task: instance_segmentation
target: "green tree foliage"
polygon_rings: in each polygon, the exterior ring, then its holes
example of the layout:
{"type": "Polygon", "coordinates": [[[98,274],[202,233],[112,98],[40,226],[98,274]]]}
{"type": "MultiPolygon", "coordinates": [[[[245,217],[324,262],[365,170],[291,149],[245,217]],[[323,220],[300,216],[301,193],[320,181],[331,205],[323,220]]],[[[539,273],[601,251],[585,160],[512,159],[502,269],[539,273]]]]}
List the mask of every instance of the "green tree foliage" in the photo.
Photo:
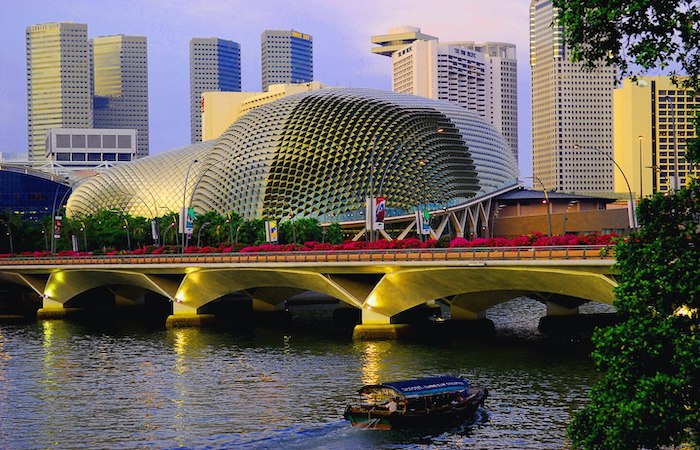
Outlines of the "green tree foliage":
{"type": "MultiPolygon", "coordinates": [[[[601,449],[653,448],[684,443],[700,448],[700,341],[698,337],[700,298],[700,182],[693,180],[687,188],[643,200],[638,210],[641,230],[616,247],[619,286],[616,292],[616,307],[621,318],[620,324],[598,331],[594,336],[594,362],[604,373],[603,379],[592,390],[590,404],[576,414],[568,431],[575,447],[601,449]]],[[[690,96],[697,95],[700,85],[700,3],[694,0],[553,0],[573,59],[591,68],[602,62],[619,67],[621,78],[639,75],[650,69],[660,68],[669,71],[678,86],[689,91],[690,96]]],[[[686,140],[686,160],[700,162],[700,141],[695,138],[686,140]]],[[[700,136],[698,109],[694,119],[696,136],[700,136]]]]}
{"type": "Polygon", "coordinates": [[[642,201],[639,210],[641,230],[616,246],[619,285],[616,291],[616,307],[622,321],[617,325],[598,330],[594,336],[594,362],[606,374],[591,392],[591,403],[577,413],[568,431],[575,446],[594,449],[656,448],[662,445],[678,445],[685,442],[700,447],[700,340],[698,335],[700,299],[700,184],[696,181],[687,188],[667,196],[660,194],[642,201]]]}
{"type": "MultiPolygon", "coordinates": [[[[563,25],[565,38],[571,50],[572,61],[583,62],[589,69],[602,62],[619,67],[620,78],[634,77],[650,69],[668,69],[671,75],[684,75],[676,80],[679,86],[690,91],[691,96],[698,92],[700,87],[700,3],[694,0],[553,0],[553,4],[559,9],[559,24],[563,25]]],[[[687,141],[686,157],[692,161],[700,161],[700,141],[697,137],[687,141]]],[[[699,130],[700,120],[696,112],[695,124],[696,136],[700,136],[699,130]]]]}
{"type": "Polygon", "coordinates": [[[344,242],[344,238],[343,231],[340,225],[336,222],[332,223],[323,230],[322,231],[322,241],[327,242],[333,244],[340,244],[344,242]]]}

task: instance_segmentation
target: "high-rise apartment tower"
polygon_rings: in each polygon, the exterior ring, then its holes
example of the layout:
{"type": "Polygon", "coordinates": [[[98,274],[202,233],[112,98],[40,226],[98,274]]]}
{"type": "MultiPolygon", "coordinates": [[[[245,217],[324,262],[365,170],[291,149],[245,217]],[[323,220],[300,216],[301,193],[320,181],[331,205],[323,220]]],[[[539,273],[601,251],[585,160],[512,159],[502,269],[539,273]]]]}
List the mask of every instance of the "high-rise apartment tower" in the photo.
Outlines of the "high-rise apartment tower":
{"type": "Polygon", "coordinates": [[[90,71],[90,47],[87,35],[87,25],[71,23],[49,23],[26,27],[26,50],[28,141],[28,160],[33,161],[46,161],[46,147],[47,131],[52,128],[90,128],[93,122],[92,93],[90,71]]]}
{"type": "Polygon", "coordinates": [[[488,120],[501,131],[516,158],[518,154],[517,71],[516,49],[514,44],[492,42],[478,43],[469,41],[440,43],[436,37],[423,34],[418,27],[398,27],[390,30],[389,34],[373,36],[370,41],[380,46],[371,49],[373,53],[392,57],[392,90],[451,102],[477,113],[488,120]]]}
{"type": "Polygon", "coordinates": [[[602,65],[591,71],[584,70],[582,63],[569,62],[570,53],[564,42],[563,28],[556,25],[558,11],[552,4],[551,0],[532,0],[530,6],[530,59],[532,79],[532,109],[533,173],[536,187],[565,192],[580,192],[613,191],[613,174],[612,97],[616,79],[616,69],[602,65]]]}
{"type": "Polygon", "coordinates": [[[137,157],[147,156],[149,152],[148,87],[147,54],[147,39],[143,36],[131,36],[118,35],[93,38],[93,74],[94,96],[93,104],[94,116],[93,126],[97,128],[120,129],[137,129],[137,157]]]}
{"type": "Polygon", "coordinates": [[[190,41],[190,98],[191,120],[191,143],[202,141],[202,93],[212,91],[224,91],[241,92],[241,60],[240,45],[233,41],[216,38],[195,38],[190,41]]]}
{"type": "Polygon", "coordinates": [[[266,91],[271,84],[305,83],[313,80],[313,41],[310,35],[293,30],[265,30],[261,36],[261,58],[262,80],[262,90],[266,91]]]}

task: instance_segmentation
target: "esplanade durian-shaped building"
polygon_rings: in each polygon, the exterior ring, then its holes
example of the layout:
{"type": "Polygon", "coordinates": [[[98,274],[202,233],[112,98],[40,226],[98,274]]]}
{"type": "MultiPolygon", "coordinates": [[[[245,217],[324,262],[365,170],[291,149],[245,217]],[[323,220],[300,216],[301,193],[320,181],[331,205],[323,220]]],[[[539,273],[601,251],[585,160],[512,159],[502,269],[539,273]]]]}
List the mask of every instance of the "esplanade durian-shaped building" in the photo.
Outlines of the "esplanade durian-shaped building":
{"type": "Polygon", "coordinates": [[[322,220],[342,221],[359,219],[365,208],[365,198],[372,196],[386,196],[387,216],[410,214],[420,204],[436,209],[455,205],[517,183],[517,163],[500,132],[476,114],[451,103],[410,95],[370,89],[329,88],[289,96],[255,108],[238,119],[218,139],[175,149],[116,166],[81,184],[70,197],[67,211],[72,215],[91,214],[101,209],[120,209],[132,215],[151,217],[164,215],[163,209],[177,211],[184,206],[192,206],[198,214],[213,210],[221,214],[234,211],[247,218],[317,217],[322,220]]]}

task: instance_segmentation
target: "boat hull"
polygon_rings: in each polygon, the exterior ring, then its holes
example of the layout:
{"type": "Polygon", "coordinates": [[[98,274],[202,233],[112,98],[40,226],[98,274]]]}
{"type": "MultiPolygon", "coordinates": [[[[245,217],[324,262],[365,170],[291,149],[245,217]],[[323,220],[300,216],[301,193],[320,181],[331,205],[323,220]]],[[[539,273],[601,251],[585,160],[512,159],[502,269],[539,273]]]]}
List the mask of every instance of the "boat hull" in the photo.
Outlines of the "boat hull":
{"type": "Polygon", "coordinates": [[[381,409],[347,406],[343,417],[355,427],[384,430],[436,426],[440,426],[462,422],[473,417],[479,406],[483,404],[488,394],[486,389],[480,388],[470,389],[470,399],[464,403],[444,408],[405,413],[396,411],[391,413],[386,410],[381,409]]]}

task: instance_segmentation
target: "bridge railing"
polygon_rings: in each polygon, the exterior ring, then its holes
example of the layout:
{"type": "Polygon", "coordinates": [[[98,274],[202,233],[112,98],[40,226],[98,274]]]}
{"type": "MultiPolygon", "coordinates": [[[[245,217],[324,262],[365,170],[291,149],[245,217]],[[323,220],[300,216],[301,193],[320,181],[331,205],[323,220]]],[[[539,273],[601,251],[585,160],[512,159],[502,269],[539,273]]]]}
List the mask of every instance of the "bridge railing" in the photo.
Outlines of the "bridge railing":
{"type": "Polygon", "coordinates": [[[581,246],[500,247],[410,249],[397,249],[342,251],[314,251],[237,253],[211,253],[116,255],[60,256],[38,257],[16,257],[0,259],[0,265],[58,265],[111,264],[219,264],[223,263],[238,264],[282,263],[340,263],[438,261],[522,260],[608,260],[614,259],[612,247],[601,245],[581,246]]]}

